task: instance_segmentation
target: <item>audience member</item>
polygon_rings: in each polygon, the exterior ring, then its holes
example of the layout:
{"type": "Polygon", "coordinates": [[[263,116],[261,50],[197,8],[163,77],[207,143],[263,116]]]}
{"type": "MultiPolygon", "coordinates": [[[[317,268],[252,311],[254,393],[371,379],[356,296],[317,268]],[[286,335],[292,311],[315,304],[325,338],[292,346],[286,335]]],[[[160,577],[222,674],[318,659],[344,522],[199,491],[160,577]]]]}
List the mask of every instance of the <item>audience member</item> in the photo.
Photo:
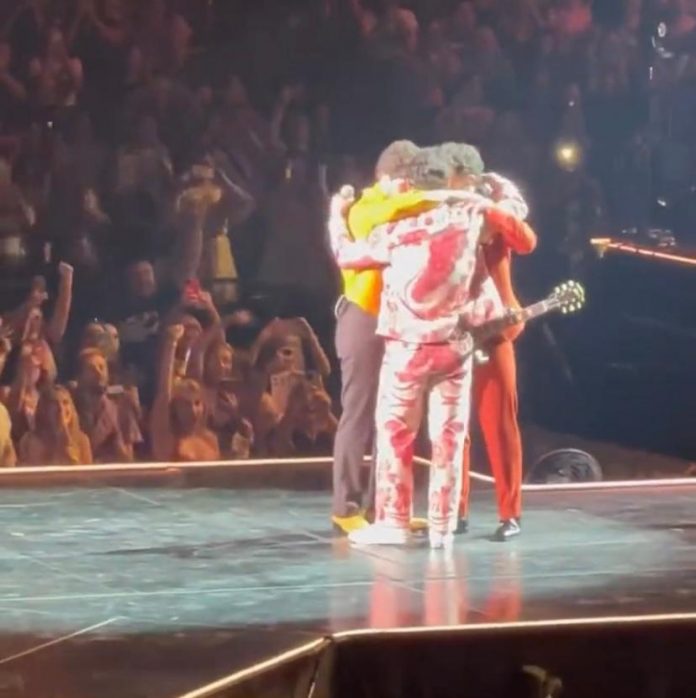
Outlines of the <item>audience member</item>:
{"type": "Polygon", "coordinates": [[[97,349],[83,349],[80,355],[78,377],[73,391],[75,404],[80,423],[89,440],[94,460],[98,463],[133,462],[135,445],[142,440],[137,421],[139,406],[130,404],[129,399],[122,386],[110,386],[108,362],[104,355],[97,349]],[[122,429],[125,423],[130,429],[122,429]],[[126,401],[127,405],[118,404],[126,401]]]}
{"type": "Polygon", "coordinates": [[[165,332],[163,350],[160,360],[158,389],[152,411],[150,429],[153,455],[156,460],[180,462],[197,461],[212,461],[220,459],[220,449],[217,437],[208,427],[205,400],[202,387],[198,381],[190,378],[176,378],[175,367],[177,349],[185,334],[185,328],[181,323],[168,326],[165,332]]]}
{"type": "Polygon", "coordinates": [[[33,466],[62,465],[83,465],[92,464],[92,456],[89,439],[81,429],[79,419],[69,390],[62,386],[47,386],[41,391],[36,407],[34,425],[32,429],[24,434],[19,441],[19,460],[21,465],[33,466]]]}

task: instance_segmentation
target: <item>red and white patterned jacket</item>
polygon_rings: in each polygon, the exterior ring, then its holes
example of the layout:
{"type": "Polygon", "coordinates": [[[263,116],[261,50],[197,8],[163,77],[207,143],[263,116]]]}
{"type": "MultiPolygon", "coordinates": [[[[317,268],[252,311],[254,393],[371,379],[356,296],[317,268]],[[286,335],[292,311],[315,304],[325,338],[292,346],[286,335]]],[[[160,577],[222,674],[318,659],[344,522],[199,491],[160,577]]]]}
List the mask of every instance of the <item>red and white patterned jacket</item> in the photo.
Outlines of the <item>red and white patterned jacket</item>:
{"type": "MultiPolygon", "coordinates": [[[[452,340],[461,318],[469,325],[476,326],[500,316],[504,310],[500,297],[489,274],[479,245],[481,233],[487,224],[508,237],[514,237],[516,228],[510,221],[520,220],[506,211],[526,215],[526,206],[515,188],[508,202],[503,195],[495,206],[490,199],[473,192],[456,192],[457,202],[446,201],[426,213],[376,227],[367,240],[353,241],[349,235],[342,213],[346,200],[339,196],[333,198],[330,226],[337,261],[340,267],[350,269],[382,267],[384,284],[377,331],[381,336],[412,343],[438,343],[452,340]]],[[[448,198],[455,193],[440,192],[443,198],[448,198]]]]}

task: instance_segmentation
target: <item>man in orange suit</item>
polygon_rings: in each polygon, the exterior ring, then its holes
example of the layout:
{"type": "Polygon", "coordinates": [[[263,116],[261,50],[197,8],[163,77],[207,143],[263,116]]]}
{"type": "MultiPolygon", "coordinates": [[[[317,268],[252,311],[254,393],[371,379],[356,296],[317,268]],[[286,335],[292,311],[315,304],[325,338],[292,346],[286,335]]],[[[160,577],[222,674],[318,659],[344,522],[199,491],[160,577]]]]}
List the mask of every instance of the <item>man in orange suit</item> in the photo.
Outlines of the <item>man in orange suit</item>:
{"type": "MultiPolygon", "coordinates": [[[[522,445],[517,416],[518,407],[516,365],[514,342],[524,328],[519,324],[510,327],[487,346],[488,361],[477,366],[474,375],[474,408],[477,413],[494,479],[500,524],[494,535],[495,540],[504,542],[520,534],[522,474],[522,445]]],[[[511,269],[512,253],[528,254],[535,250],[537,239],[530,226],[525,226],[526,235],[518,240],[514,250],[506,241],[510,236],[497,235],[482,249],[486,264],[505,307],[515,309],[520,307],[512,282],[511,269]]],[[[514,184],[498,175],[486,174],[482,181],[484,193],[495,201],[515,202],[509,213],[523,220],[529,214],[526,205],[514,184]]],[[[460,505],[458,533],[466,532],[468,525],[468,515],[470,456],[470,438],[465,447],[463,466],[463,485],[460,505]]]]}

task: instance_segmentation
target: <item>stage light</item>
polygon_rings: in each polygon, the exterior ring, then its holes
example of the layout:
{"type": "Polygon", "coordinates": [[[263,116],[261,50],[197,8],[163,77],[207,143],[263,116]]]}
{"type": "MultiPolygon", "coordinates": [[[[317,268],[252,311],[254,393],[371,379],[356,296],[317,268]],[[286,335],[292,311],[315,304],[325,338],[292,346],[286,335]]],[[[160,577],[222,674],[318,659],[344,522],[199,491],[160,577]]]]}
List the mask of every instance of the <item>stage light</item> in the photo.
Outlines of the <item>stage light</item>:
{"type": "Polygon", "coordinates": [[[692,266],[696,266],[696,256],[662,251],[653,247],[643,246],[609,238],[592,238],[590,241],[591,245],[595,248],[599,257],[603,258],[608,251],[612,251],[635,255],[653,259],[677,263],[692,266]]]}
{"type": "Polygon", "coordinates": [[[577,141],[569,140],[559,141],[555,146],[554,151],[554,157],[558,165],[564,170],[571,172],[575,171],[581,163],[583,158],[583,150],[581,146],[577,141]]]}

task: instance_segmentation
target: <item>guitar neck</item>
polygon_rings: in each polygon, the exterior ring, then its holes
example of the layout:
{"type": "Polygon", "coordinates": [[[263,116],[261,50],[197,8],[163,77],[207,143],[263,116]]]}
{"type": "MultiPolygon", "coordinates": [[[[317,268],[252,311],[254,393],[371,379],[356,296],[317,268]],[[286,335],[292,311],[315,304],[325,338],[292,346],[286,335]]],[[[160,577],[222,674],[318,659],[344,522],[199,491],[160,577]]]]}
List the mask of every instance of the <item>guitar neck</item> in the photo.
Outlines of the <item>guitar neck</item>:
{"type": "Polygon", "coordinates": [[[558,305],[555,301],[548,299],[543,300],[521,309],[515,312],[515,314],[517,321],[526,321],[534,319],[544,315],[557,309],[558,305]]]}
{"type": "Polygon", "coordinates": [[[561,304],[553,295],[545,299],[523,308],[512,310],[501,317],[487,322],[476,328],[474,332],[475,338],[475,342],[480,345],[504,331],[508,327],[540,317],[560,308],[561,304]]]}

